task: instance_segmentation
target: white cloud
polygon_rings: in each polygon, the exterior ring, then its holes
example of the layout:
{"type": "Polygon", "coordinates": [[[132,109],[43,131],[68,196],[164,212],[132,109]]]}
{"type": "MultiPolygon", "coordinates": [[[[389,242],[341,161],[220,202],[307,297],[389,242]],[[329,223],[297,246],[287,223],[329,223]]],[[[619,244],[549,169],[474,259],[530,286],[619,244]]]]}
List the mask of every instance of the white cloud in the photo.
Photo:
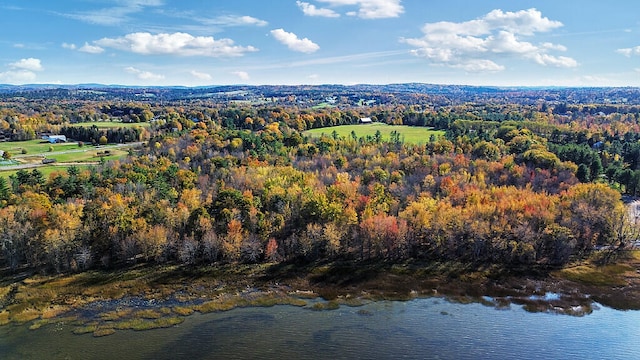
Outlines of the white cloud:
{"type": "Polygon", "coordinates": [[[102,47],[94,45],[89,44],[85,42],[85,44],[77,50],[79,51],[92,54],[99,54],[105,51],[102,47]]]}
{"type": "Polygon", "coordinates": [[[281,28],[270,31],[274,38],[288,47],[290,49],[294,51],[306,53],[312,53],[320,49],[320,47],[307,38],[299,39],[296,34],[287,32],[281,28]]]}
{"type": "Polygon", "coordinates": [[[15,62],[7,64],[10,70],[0,73],[0,82],[15,84],[22,84],[35,81],[37,77],[36,72],[44,70],[40,60],[35,58],[26,58],[15,62]]]}
{"type": "Polygon", "coordinates": [[[241,56],[248,52],[258,51],[257,49],[251,46],[246,47],[235,45],[232,39],[215,39],[212,37],[198,36],[194,36],[187,33],[178,32],[171,34],[165,33],[157,34],[153,34],[145,32],[131,33],[119,38],[105,38],[95,41],[94,44],[101,47],[106,47],[146,55],[168,55],[191,56],[228,57],[241,56]]]}
{"type": "Polygon", "coordinates": [[[364,19],[369,19],[392,18],[398,17],[405,12],[400,0],[316,0],[319,2],[326,3],[332,6],[355,6],[359,7],[358,11],[351,11],[346,14],[352,16],[357,16],[364,19]]]}
{"type": "Polygon", "coordinates": [[[268,25],[268,22],[254,17],[248,16],[244,16],[229,15],[225,16],[221,16],[214,19],[208,20],[200,19],[201,22],[210,24],[214,25],[227,26],[245,26],[249,25],[256,26],[264,26],[268,25]]]}
{"type": "Polygon", "coordinates": [[[9,66],[13,69],[32,71],[42,71],[43,69],[40,59],[32,58],[25,58],[27,59],[22,59],[16,62],[9,64],[9,66]]]}
{"type": "Polygon", "coordinates": [[[555,44],[546,42],[544,43],[542,43],[541,46],[547,49],[552,50],[563,51],[567,51],[567,48],[564,46],[559,44],[555,44]]]}
{"type": "Polygon", "coordinates": [[[482,59],[478,59],[476,60],[470,60],[463,63],[457,64],[453,66],[459,68],[460,68],[468,72],[496,72],[501,71],[505,69],[505,67],[494,62],[490,60],[482,59]]]}
{"type": "Polygon", "coordinates": [[[153,72],[145,71],[141,70],[134,67],[127,67],[123,70],[128,73],[131,74],[136,75],[137,78],[141,80],[157,81],[161,80],[165,78],[164,75],[157,74],[151,73],[153,72]]]}
{"type": "Polygon", "coordinates": [[[404,38],[399,40],[415,48],[411,52],[415,55],[425,58],[433,64],[463,69],[470,72],[493,71],[505,70],[505,66],[497,63],[498,59],[511,58],[529,59],[540,65],[571,68],[578,66],[577,61],[569,57],[550,55],[549,51],[566,51],[566,46],[545,42],[538,44],[523,40],[523,37],[532,37],[538,32],[548,32],[563,25],[559,22],[550,20],[544,16],[536,9],[529,9],[516,12],[504,12],[500,10],[493,10],[481,18],[460,23],[448,22],[427,23],[422,27],[423,36],[419,38],[404,38]]]}
{"type": "Polygon", "coordinates": [[[623,48],[616,50],[616,52],[626,56],[629,57],[630,57],[633,55],[640,55],[640,46],[634,46],[636,47],[628,48],[623,48]]]}
{"type": "Polygon", "coordinates": [[[495,53],[520,54],[535,53],[538,49],[536,46],[528,42],[521,41],[512,33],[505,31],[500,31],[497,36],[488,36],[485,41],[482,42],[487,49],[495,53]]]}
{"type": "Polygon", "coordinates": [[[212,76],[210,74],[196,71],[197,70],[193,70],[189,72],[192,76],[201,80],[211,80],[212,78],[212,76]]]}
{"type": "Polygon", "coordinates": [[[75,50],[77,48],[75,44],[71,43],[62,43],[62,48],[71,50],[75,50]]]}
{"type": "Polygon", "coordinates": [[[487,14],[482,20],[488,24],[490,28],[499,28],[516,34],[527,35],[532,35],[537,32],[546,32],[563,26],[562,22],[550,20],[542,16],[541,12],[533,8],[526,10],[522,10],[515,12],[504,12],[499,9],[494,10],[487,14]]]}
{"type": "Polygon", "coordinates": [[[13,70],[9,71],[0,73],[0,82],[15,84],[22,84],[32,82],[36,79],[37,75],[33,71],[23,70],[13,70]]]}
{"type": "Polygon", "coordinates": [[[235,71],[231,73],[234,75],[235,75],[241,79],[241,80],[246,81],[250,79],[250,75],[247,72],[243,71],[235,71]]]}
{"type": "Polygon", "coordinates": [[[318,8],[314,5],[306,2],[298,1],[297,2],[298,7],[302,10],[305,15],[310,16],[324,17],[335,18],[339,17],[341,15],[330,9],[322,8],[318,8]]]}
{"type": "Polygon", "coordinates": [[[548,65],[559,67],[570,68],[579,66],[576,60],[568,57],[562,56],[553,56],[548,54],[542,53],[533,54],[532,59],[538,64],[547,66],[548,65]]]}

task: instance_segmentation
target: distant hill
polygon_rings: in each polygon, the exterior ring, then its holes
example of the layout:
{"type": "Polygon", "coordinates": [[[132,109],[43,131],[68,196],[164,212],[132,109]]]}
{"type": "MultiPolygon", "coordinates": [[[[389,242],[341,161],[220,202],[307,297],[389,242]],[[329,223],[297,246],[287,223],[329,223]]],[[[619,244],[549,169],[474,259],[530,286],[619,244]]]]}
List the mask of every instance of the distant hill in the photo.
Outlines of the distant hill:
{"type": "Polygon", "coordinates": [[[128,100],[173,101],[177,100],[208,99],[216,101],[250,101],[271,100],[284,98],[302,104],[321,101],[326,98],[336,96],[351,99],[356,103],[361,99],[373,100],[372,104],[399,101],[415,96],[427,96],[436,103],[451,104],[470,102],[501,102],[507,99],[510,103],[533,104],[540,102],[562,103],[573,104],[580,103],[640,105],[640,88],[632,87],[505,87],[404,83],[400,84],[372,85],[367,84],[347,85],[328,84],[324,85],[229,85],[194,87],[174,86],[149,87],[93,84],[61,85],[54,84],[0,85],[0,98],[20,97],[30,99],[49,99],[128,100]]]}

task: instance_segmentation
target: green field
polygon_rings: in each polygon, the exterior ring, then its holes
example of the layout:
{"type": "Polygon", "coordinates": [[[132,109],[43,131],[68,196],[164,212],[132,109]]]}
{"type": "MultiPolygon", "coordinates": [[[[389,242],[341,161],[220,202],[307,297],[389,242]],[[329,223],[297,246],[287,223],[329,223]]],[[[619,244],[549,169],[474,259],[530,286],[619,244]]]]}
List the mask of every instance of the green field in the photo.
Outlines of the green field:
{"type": "Polygon", "coordinates": [[[23,150],[25,150],[27,154],[41,154],[50,152],[48,148],[53,147],[54,152],[66,151],[79,148],[76,142],[52,144],[47,141],[39,139],[36,140],[20,141],[0,142],[0,150],[9,152],[14,157],[22,155],[23,150]]]}
{"type": "Polygon", "coordinates": [[[312,109],[318,110],[317,109],[331,108],[335,108],[336,106],[331,104],[327,102],[323,102],[316,105],[312,106],[312,109]]]}
{"type": "MultiPolygon", "coordinates": [[[[46,176],[53,172],[60,171],[64,171],[68,168],[69,164],[73,163],[80,167],[86,167],[104,160],[105,161],[114,160],[127,156],[128,152],[128,146],[123,147],[116,145],[96,147],[86,145],[80,148],[76,142],[54,144],[41,140],[32,140],[28,141],[0,142],[0,150],[9,152],[12,156],[12,161],[0,161],[0,176],[7,177],[16,173],[17,170],[8,170],[7,168],[13,165],[28,164],[39,165],[37,168],[46,176]],[[57,160],[55,164],[41,165],[44,158],[57,160]],[[103,155],[105,151],[108,151],[108,156],[103,155]]],[[[26,171],[30,171],[34,168],[27,168],[26,171]]]]}
{"type": "Polygon", "coordinates": [[[109,121],[96,121],[92,122],[75,123],[68,125],[74,127],[88,127],[95,126],[100,129],[126,128],[131,127],[148,127],[151,125],[149,122],[133,123],[113,122],[109,121]]]}
{"type": "Polygon", "coordinates": [[[59,161],[92,161],[82,159],[87,157],[82,154],[92,154],[93,157],[99,151],[110,150],[112,154],[122,151],[122,148],[114,149],[115,145],[108,145],[97,148],[90,145],[78,146],[78,142],[73,142],[53,144],[43,140],[37,139],[36,140],[4,142],[0,142],[0,150],[7,151],[11,154],[13,159],[21,159],[32,156],[45,156],[49,158],[54,158],[59,161]],[[68,153],[69,157],[58,158],[62,153],[68,153]]]}
{"type": "MultiPolygon", "coordinates": [[[[36,168],[28,168],[23,170],[30,172],[36,169],[42,173],[45,178],[48,178],[52,173],[57,172],[65,172],[72,165],[66,166],[45,165],[47,166],[40,166],[36,168]]],[[[2,171],[0,167],[0,177],[5,177],[8,181],[10,176],[16,174],[18,170],[3,170],[2,171]]],[[[78,169],[82,170],[87,169],[93,165],[75,165],[78,169]]]]}
{"type": "Polygon", "coordinates": [[[361,137],[374,136],[379,130],[384,141],[389,141],[392,130],[398,132],[405,143],[413,144],[428,143],[432,135],[437,137],[444,136],[444,131],[434,129],[425,127],[415,127],[403,125],[389,125],[382,123],[373,123],[371,124],[345,125],[321,128],[305,131],[304,134],[314,137],[318,137],[323,134],[332,136],[334,130],[339,137],[349,138],[353,131],[359,139],[361,137]]]}
{"type": "Polygon", "coordinates": [[[89,147],[89,148],[83,151],[75,152],[62,153],[47,155],[46,158],[54,159],[58,162],[96,162],[100,161],[101,157],[107,160],[112,160],[120,158],[127,155],[128,151],[125,149],[112,149],[108,148],[104,149],[97,149],[89,147]],[[110,154],[107,156],[98,156],[97,152],[108,150],[110,154]]]}
{"type": "MultiPolygon", "coordinates": [[[[128,155],[128,151],[125,149],[110,149],[110,156],[98,156],[96,152],[105,150],[99,149],[88,149],[85,151],[79,152],[51,154],[46,156],[46,158],[55,159],[57,163],[40,166],[36,168],[43,173],[45,177],[54,172],[66,171],[70,165],[63,165],[60,163],[70,164],[72,163],[79,168],[87,168],[102,160],[106,161],[119,159],[128,155]]],[[[0,176],[7,178],[11,175],[15,174],[18,170],[3,170],[3,166],[0,166],[0,176]]],[[[42,157],[27,157],[25,162],[38,164],[42,162],[42,157]]],[[[35,168],[27,168],[26,171],[31,171],[35,168]]]]}

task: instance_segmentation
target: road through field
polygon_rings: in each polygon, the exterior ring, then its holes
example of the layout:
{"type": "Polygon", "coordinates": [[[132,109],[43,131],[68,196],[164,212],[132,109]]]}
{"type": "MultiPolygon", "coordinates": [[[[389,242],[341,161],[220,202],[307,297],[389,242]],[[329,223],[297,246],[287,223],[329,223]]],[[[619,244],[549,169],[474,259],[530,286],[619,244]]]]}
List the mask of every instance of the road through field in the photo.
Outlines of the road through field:
{"type": "MultiPolygon", "coordinates": [[[[12,158],[19,160],[20,158],[31,157],[40,157],[45,158],[48,156],[91,151],[101,151],[120,148],[136,147],[145,144],[142,142],[135,142],[133,143],[117,144],[105,146],[86,148],[80,148],[73,150],[68,150],[57,152],[50,152],[34,154],[17,155],[12,158]]],[[[95,161],[89,162],[71,162],[67,161],[65,162],[57,162],[46,164],[40,162],[34,163],[27,163],[15,165],[3,166],[0,167],[0,171],[12,171],[24,169],[28,169],[46,166],[60,166],[83,165],[96,165],[100,163],[95,161]]]]}

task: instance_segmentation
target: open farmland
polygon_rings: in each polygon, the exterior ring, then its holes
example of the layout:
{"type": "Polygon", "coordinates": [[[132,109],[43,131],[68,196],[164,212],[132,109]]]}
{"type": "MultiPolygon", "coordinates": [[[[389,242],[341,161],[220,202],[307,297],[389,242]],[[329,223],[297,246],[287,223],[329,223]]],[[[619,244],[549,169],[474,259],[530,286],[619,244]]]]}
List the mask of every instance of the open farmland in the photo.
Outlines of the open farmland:
{"type": "Polygon", "coordinates": [[[121,149],[108,149],[109,153],[105,156],[104,150],[98,149],[88,149],[85,151],[75,151],[55,153],[46,156],[47,159],[55,159],[56,163],[42,165],[42,157],[37,156],[21,158],[22,162],[18,163],[13,166],[0,166],[0,176],[7,178],[11,175],[15,174],[18,170],[14,166],[21,164],[25,165],[25,170],[30,171],[36,167],[46,176],[57,171],[66,171],[67,168],[72,165],[82,168],[86,168],[102,161],[116,160],[128,155],[128,150],[119,148],[121,149]],[[104,155],[100,155],[101,151],[104,155]]]}
{"type": "Polygon", "coordinates": [[[74,123],[69,126],[76,127],[90,127],[94,126],[100,129],[112,129],[119,128],[142,127],[148,127],[152,124],[148,122],[128,123],[116,121],[94,121],[90,122],[86,122],[74,123]]]}
{"type": "Polygon", "coordinates": [[[305,131],[304,134],[315,137],[319,137],[323,134],[331,136],[335,130],[339,137],[350,138],[352,131],[358,138],[370,136],[374,136],[379,130],[383,141],[389,141],[391,137],[391,133],[394,131],[398,132],[405,143],[414,144],[423,144],[429,142],[432,136],[438,137],[444,135],[444,131],[435,130],[425,127],[417,127],[402,125],[390,125],[382,123],[374,123],[370,124],[344,125],[321,128],[305,131]]]}
{"type": "Polygon", "coordinates": [[[11,160],[6,160],[0,163],[0,176],[7,177],[15,173],[21,168],[29,171],[36,167],[46,176],[51,173],[57,171],[63,171],[71,165],[86,167],[103,161],[116,160],[128,155],[129,149],[137,144],[120,144],[103,146],[99,147],[87,146],[80,147],[75,143],[50,144],[41,140],[29,140],[31,141],[11,142],[0,143],[0,150],[9,151],[13,155],[11,160]],[[44,158],[55,160],[55,162],[50,164],[42,164],[44,158]],[[50,146],[53,147],[53,151],[48,150],[50,146]],[[21,153],[23,149],[26,150],[26,154],[21,153]]]}
{"type": "Polygon", "coordinates": [[[52,152],[50,148],[55,152],[67,151],[80,148],[76,142],[70,142],[53,144],[41,139],[36,139],[34,140],[20,141],[0,142],[0,150],[9,152],[13,157],[23,154],[44,154],[52,152]]]}

